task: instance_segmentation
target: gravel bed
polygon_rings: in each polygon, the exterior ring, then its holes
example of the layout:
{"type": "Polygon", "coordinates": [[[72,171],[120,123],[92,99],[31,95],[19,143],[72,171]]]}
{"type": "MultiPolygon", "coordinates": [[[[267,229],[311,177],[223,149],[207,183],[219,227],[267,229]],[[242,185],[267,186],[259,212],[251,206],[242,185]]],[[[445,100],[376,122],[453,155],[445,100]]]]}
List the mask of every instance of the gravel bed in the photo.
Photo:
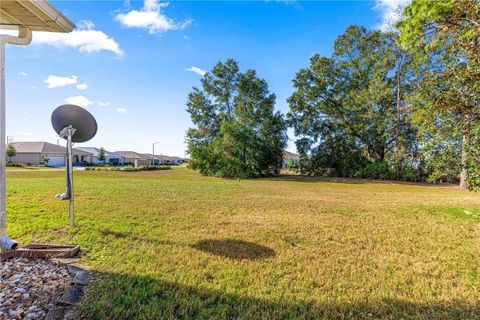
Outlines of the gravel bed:
{"type": "Polygon", "coordinates": [[[32,319],[42,319],[46,318],[49,311],[61,295],[71,287],[71,283],[75,275],[70,272],[67,266],[63,264],[49,260],[16,258],[4,261],[0,261],[0,319],[23,319],[27,320],[32,319]]]}

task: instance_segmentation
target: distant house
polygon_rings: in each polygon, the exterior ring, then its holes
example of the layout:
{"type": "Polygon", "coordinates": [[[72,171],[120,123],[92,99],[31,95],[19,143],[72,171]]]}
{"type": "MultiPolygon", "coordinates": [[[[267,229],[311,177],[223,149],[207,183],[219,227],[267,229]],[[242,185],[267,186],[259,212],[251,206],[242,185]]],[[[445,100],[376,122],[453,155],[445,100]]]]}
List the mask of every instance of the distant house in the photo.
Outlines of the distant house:
{"type": "MultiPolygon", "coordinates": [[[[45,158],[48,157],[48,166],[57,167],[66,166],[66,147],[46,142],[32,142],[14,142],[12,144],[16,151],[16,156],[12,157],[12,162],[22,163],[26,165],[36,165],[45,164],[45,158]]],[[[90,161],[90,153],[74,148],[72,151],[74,158],[74,163],[76,164],[90,161]]]]}
{"type": "Polygon", "coordinates": [[[172,156],[170,157],[168,157],[170,162],[172,163],[170,164],[179,165],[185,163],[185,159],[180,157],[172,156]]]}
{"type": "MultiPolygon", "coordinates": [[[[155,155],[155,162],[154,160],[155,165],[179,165],[185,162],[186,161],[182,158],[174,156],[159,155],[155,155]]],[[[152,164],[152,154],[148,154],[144,153],[142,155],[149,159],[149,163],[152,164]]]]}
{"type": "Polygon", "coordinates": [[[289,162],[292,161],[297,166],[300,160],[300,155],[284,150],[283,159],[282,168],[287,168],[289,162]]]}
{"type": "Polygon", "coordinates": [[[151,155],[150,158],[142,154],[132,151],[116,151],[113,153],[120,155],[124,158],[124,163],[126,164],[130,164],[136,167],[139,166],[143,166],[150,165],[151,163],[151,155]]]}
{"type": "Polygon", "coordinates": [[[140,154],[145,157],[149,161],[149,165],[152,165],[152,162],[155,165],[161,165],[163,164],[160,158],[160,156],[156,155],[155,155],[153,160],[153,154],[144,153],[140,154]]]}
{"type": "Polygon", "coordinates": [[[104,164],[120,165],[124,164],[124,162],[125,158],[120,154],[112,152],[105,150],[105,159],[104,161],[100,161],[97,156],[100,150],[100,148],[90,147],[78,147],[77,149],[82,151],[87,152],[91,155],[91,163],[96,165],[100,164],[104,164]]]}

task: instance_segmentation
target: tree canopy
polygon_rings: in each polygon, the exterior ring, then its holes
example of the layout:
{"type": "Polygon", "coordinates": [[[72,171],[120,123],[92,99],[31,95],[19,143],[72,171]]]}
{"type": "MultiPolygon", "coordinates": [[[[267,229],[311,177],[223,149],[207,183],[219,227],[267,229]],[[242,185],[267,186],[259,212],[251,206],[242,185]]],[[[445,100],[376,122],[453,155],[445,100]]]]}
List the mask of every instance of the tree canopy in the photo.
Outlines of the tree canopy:
{"type": "Polygon", "coordinates": [[[295,91],[288,101],[291,110],[288,114],[288,118],[296,133],[300,138],[297,142],[297,148],[302,155],[305,172],[310,172],[319,166],[334,171],[335,175],[352,176],[363,166],[370,162],[383,162],[394,150],[408,147],[405,143],[401,144],[402,138],[412,132],[403,115],[404,111],[403,98],[408,88],[407,81],[409,76],[407,66],[410,60],[404,51],[397,45],[395,35],[358,26],[351,26],[335,42],[333,55],[329,58],[315,55],[311,58],[309,67],[298,72],[293,82],[295,91]]]}
{"type": "Polygon", "coordinates": [[[401,34],[400,41],[404,47],[414,54],[418,65],[418,87],[411,100],[414,108],[414,118],[421,130],[425,148],[425,157],[432,170],[431,181],[443,175],[456,176],[460,171],[460,187],[465,188],[472,182],[469,178],[469,171],[472,178],[480,173],[478,143],[480,139],[478,132],[480,103],[480,4],[477,0],[441,1],[416,0],[404,11],[405,19],[399,23],[401,34]]]}
{"type": "Polygon", "coordinates": [[[217,63],[212,70],[201,79],[201,88],[194,87],[192,91],[188,96],[187,108],[194,126],[187,131],[187,137],[188,149],[191,156],[189,164],[192,168],[200,170],[201,174],[233,178],[242,178],[266,176],[278,174],[282,164],[284,148],[287,140],[286,131],[286,125],[283,115],[274,109],[276,97],[270,92],[266,81],[258,77],[255,70],[248,70],[242,74],[236,61],[231,59],[217,63]]]}
{"type": "Polygon", "coordinates": [[[275,97],[269,90],[265,80],[258,78],[254,70],[240,71],[237,63],[231,59],[218,64],[201,79],[201,88],[196,88],[189,94],[187,106],[194,125],[186,135],[192,160],[190,164],[204,174],[226,177],[252,177],[276,174],[279,170],[286,141],[286,122],[294,129],[297,139],[296,144],[300,157],[299,169],[306,174],[431,181],[458,181],[461,188],[480,189],[480,2],[476,0],[414,0],[403,12],[403,19],[389,32],[352,25],[335,40],[333,55],[326,57],[316,54],[311,58],[309,66],[298,71],[293,80],[294,91],[288,100],[290,108],[285,121],[282,115],[274,110],[275,97]]]}

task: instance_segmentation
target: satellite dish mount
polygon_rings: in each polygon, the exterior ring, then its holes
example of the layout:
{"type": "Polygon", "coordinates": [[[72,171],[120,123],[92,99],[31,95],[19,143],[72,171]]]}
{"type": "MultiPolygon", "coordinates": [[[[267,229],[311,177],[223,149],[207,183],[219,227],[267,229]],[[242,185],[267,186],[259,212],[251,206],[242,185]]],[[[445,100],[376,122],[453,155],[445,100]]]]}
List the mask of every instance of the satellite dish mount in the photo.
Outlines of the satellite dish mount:
{"type": "Polygon", "coordinates": [[[69,200],[70,224],[73,228],[74,224],[74,205],[73,182],[73,156],[72,149],[73,147],[72,138],[76,131],[77,130],[70,125],[60,131],[59,136],[67,141],[67,153],[66,176],[66,193],[56,196],[62,200],[69,200]]]}
{"type": "Polygon", "coordinates": [[[66,192],[62,194],[58,194],[56,197],[62,200],[69,200],[70,225],[73,227],[75,224],[74,203],[73,180],[73,142],[85,142],[93,138],[97,131],[97,124],[95,119],[87,110],[75,105],[63,105],[55,109],[52,115],[52,126],[59,136],[67,141],[66,156],[67,160],[66,167],[66,192]]]}

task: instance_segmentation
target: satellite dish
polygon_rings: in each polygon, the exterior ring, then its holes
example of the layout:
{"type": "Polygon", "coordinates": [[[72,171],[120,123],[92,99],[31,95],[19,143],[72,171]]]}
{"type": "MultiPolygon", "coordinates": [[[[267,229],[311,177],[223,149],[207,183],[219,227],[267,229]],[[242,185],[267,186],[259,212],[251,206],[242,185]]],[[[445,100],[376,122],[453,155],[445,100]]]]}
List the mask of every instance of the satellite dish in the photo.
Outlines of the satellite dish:
{"type": "Polygon", "coordinates": [[[62,194],[57,194],[56,197],[62,200],[70,200],[70,223],[73,228],[74,224],[74,203],[73,180],[73,158],[72,145],[76,142],[85,142],[91,139],[96,135],[98,127],[95,118],[86,110],[78,106],[69,104],[60,106],[53,111],[51,118],[52,126],[59,136],[68,141],[66,154],[67,158],[66,173],[66,192],[62,194]]]}
{"type": "Polygon", "coordinates": [[[85,142],[93,138],[97,132],[97,123],[94,117],[85,109],[75,105],[66,104],[56,108],[52,114],[51,119],[52,125],[55,131],[65,139],[68,137],[61,135],[61,132],[67,127],[72,126],[75,132],[72,136],[72,142],[79,142],[77,143],[85,142]]]}

